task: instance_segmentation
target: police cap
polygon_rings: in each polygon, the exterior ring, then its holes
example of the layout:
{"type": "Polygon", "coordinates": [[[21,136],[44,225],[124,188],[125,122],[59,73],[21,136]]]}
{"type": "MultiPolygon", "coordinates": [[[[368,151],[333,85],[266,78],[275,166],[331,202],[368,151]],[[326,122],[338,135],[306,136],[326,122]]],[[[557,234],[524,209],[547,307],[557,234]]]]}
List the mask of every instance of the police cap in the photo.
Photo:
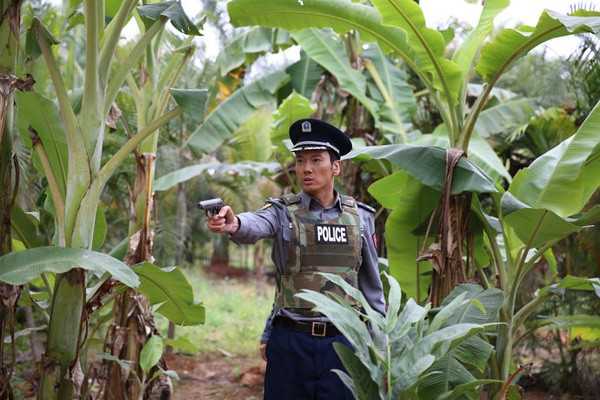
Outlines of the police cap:
{"type": "Polygon", "coordinates": [[[343,132],[334,126],[317,119],[302,119],[296,121],[290,126],[289,133],[290,138],[293,144],[292,152],[307,150],[333,150],[340,157],[348,153],[352,150],[352,143],[349,137],[343,132]]]}

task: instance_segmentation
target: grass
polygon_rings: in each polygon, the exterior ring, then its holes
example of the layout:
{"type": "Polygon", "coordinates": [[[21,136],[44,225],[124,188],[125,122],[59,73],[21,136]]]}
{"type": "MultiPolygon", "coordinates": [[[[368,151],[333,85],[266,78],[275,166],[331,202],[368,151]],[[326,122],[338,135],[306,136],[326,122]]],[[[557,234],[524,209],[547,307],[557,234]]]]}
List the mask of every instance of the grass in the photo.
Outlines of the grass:
{"type": "MultiPolygon", "coordinates": [[[[272,308],[274,289],[273,285],[265,285],[266,289],[264,295],[257,294],[255,280],[221,279],[210,277],[196,269],[184,270],[194,289],[194,294],[197,300],[201,300],[204,304],[206,309],[206,321],[204,325],[185,327],[176,326],[175,340],[185,338],[189,345],[174,346],[177,351],[189,353],[195,351],[199,353],[209,353],[218,352],[235,355],[244,355],[257,354],[260,339],[264,326],[265,321],[272,308]],[[190,343],[195,349],[189,347],[190,343]]],[[[168,321],[159,314],[155,314],[159,328],[162,334],[166,337],[168,321]]]]}

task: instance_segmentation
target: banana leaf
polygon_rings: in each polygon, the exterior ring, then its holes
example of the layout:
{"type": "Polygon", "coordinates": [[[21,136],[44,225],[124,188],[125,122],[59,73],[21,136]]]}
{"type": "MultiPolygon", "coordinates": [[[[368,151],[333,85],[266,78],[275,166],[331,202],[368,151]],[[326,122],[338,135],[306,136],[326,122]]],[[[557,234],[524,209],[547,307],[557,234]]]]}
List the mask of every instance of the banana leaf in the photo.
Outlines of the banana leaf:
{"type": "Polygon", "coordinates": [[[152,305],[158,305],[157,311],[176,324],[186,326],[203,324],[205,320],[205,309],[202,303],[197,303],[194,299],[193,291],[192,287],[183,273],[180,269],[175,267],[166,269],[162,269],[150,263],[143,263],[134,266],[133,270],[139,277],[141,283],[138,290],[146,296],[152,305]]]}
{"type": "Polygon", "coordinates": [[[305,51],[301,51],[300,61],[288,67],[287,71],[291,78],[290,84],[293,90],[305,97],[309,99],[312,98],[313,93],[322,76],[324,69],[307,55],[305,51]]]}
{"type": "MultiPolygon", "coordinates": [[[[372,146],[359,148],[346,155],[343,159],[352,159],[359,162],[373,159],[378,160],[386,160],[396,167],[406,172],[424,184],[438,191],[442,191],[445,175],[446,151],[440,147],[399,144],[394,145],[372,146]]],[[[462,158],[457,164],[453,177],[452,188],[452,193],[456,194],[464,192],[489,193],[498,191],[489,177],[478,167],[468,159],[462,158]]]]}
{"type": "Polygon", "coordinates": [[[427,27],[424,16],[419,4],[411,0],[372,0],[373,4],[381,14],[383,25],[400,28],[406,33],[408,46],[412,49],[412,55],[419,71],[423,71],[432,82],[434,88],[441,92],[450,104],[456,104],[463,82],[463,70],[454,62],[444,57],[445,41],[443,35],[438,31],[427,27]]]}
{"type": "Polygon", "coordinates": [[[600,103],[598,103],[591,112],[575,134],[538,158],[528,167],[518,172],[509,188],[510,192],[521,201],[534,208],[547,209],[564,218],[580,212],[600,185],[600,134],[600,103]]]}
{"type": "Polygon", "coordinates": [[[224,141],[232,137],[244,122],[258,109],[266,105],[274,105],[276,91],[289,80],[289,76],[283,72],[275,72],[239,89],[224,101],[207,116],[205,120],[190,136],[186,144],[197,154],[214,152],[224,141]]]}
{"type": "Polygon", "coordinates": [[[547,10],[542,13],[535,27],[523,25],[515,29],[503,29],[489,42],[481,49],[481,56],[475,69],[485,81],[495,83],[501,74],[517,61],[521,57],[537,46],[547,41],[558,37],[587,32],[600,33],[600,12],[586,10],[581,8],[567,15],[547,10]]]}
{"type": "Polygon", "coordinates": [[[318,63],[336,77],[340,87],[348,92],[362,104],[367,108],[373,117],[377,118],[377,104],[366,96],[366,92],[367,84],[366,79],[358,70],[353,68],[346,52],[344,43],[340,40],[339,36],[329,29],[313,29],[304,30],[297,32],[292,32],[292,36],[307,54],[312,59],[318,63]]]}
{"type": "Polygon", "coordinates": [[[0,258],[0,281],[15,285],[21,285],[26,283],[46,272],[64,273],[74,268],[82,268],[100,275],[108,273],[115,279],[130,287],[137,287],[140,282],[137,276],[128,265],[106,254],[82,249],[57,247],[39,247],[5,255],[0,258]]]}

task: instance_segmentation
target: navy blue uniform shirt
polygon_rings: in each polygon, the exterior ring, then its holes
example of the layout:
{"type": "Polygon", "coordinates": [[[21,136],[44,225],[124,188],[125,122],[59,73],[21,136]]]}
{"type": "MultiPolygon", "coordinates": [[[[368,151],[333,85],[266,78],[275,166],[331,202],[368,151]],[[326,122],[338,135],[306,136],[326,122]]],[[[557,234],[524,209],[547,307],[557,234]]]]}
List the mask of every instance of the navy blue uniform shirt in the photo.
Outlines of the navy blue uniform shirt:
{"type": "MultiPolygon", "coordinates": [[[[287,209],[282,202],[272,202],[274,203],[255,212],[246,212],[238,215],[240,226],[238,231],[230,236],[233,241],[239,244],[251,244],[261,239],[268,238],[273,238],[272,259],[276,267],[276,273],[282,273],[286,267],[287,247],[290,243],[292,235],[291,220],[287,209]]],[[[379,273],[377,252],[373,241],[374,227],[374,214],[366,209],[359,206],[358,210],[361,224],[362,248],[362,264],[358,273],[358,280],[359,288],[373,309],[384,314],[385,306],[382,284],[379,273]]],[[[308,208],[310,212],[320,219],[327,220],[337,218],[342,211],[341,197],[336,193],[336,202],[329,208],[324,208],[320,203],[305,192],[300,193],[301,206],[308,208]]],[[[297,314],[285,309],[277,310],[277,315],[282,315],[298,321],[327,321],[327,317],[308,317],[297,314]]],[[[274,308],[267,320],[261,339],[261,343],[267,343],[270,334],[272,322],[275,315],[274,308]]]]}

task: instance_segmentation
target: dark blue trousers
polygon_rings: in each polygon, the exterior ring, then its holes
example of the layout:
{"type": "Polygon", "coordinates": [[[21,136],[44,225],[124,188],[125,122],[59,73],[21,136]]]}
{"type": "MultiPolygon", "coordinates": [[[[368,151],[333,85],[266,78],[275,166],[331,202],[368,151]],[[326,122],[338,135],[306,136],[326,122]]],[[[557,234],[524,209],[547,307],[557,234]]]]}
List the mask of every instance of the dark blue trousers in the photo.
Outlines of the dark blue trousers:
{"type": "Polygon", "coordinates": [[[334,369],[345,370],[332,345],[335,342],[340,342],[351,348],[351,345],[343,335],[332,337],[314,337],[307,333],[294,331],[282,326],[273,326],[266,350],[267,358],[267,366],[266,370],[264,400],[352,400],[353,396],[336,374],[330,371],[334,369]]]}

